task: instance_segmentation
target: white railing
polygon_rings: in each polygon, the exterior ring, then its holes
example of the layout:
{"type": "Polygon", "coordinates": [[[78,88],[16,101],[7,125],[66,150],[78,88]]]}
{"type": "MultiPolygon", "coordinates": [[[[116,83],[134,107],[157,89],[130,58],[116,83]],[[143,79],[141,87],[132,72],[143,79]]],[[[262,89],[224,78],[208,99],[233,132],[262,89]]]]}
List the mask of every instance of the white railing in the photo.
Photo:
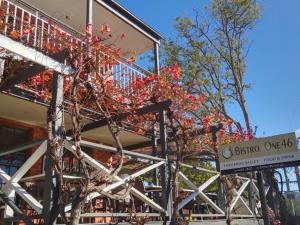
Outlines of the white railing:
{"type": "MultiPolygon", "coordinates": [[[[78,48],[83,49],[86,43],[86,36],[79,32],[49,16],[35,8],[34,8],[19,0],[15,3],[9,0],[0,0],[0,33],[13,39],[23,43],[25,45],[31,47],[44,53],[50,53],[62,51],[65,46],[63,43],[67,42],[72,43],[78,48]]],[[[125,59],[119,58],[114,58],[113,57],[105,55],[112,58],[114,63],[110,69],[114,79],[120,88],[128,89],[131,83],[136,79],[145,77],[149,72],[130,62],[125,59]]],[[[96,57],[100,58],[105,53],[100,53],[96,57]]],[[[101,67],[99,64],[99,69],[104,69],[101,67]]]]}
{"type": "MultiPolygon", "coordinates": [[[[220,173],[215,171],[183,164],[184,167],[191,168],[198,174],[199,172],[210,173],[211,176],[197,184],[190,180],[183,172],[179,172],[180,180],[186,185],[188,189],[181,189],[181,193],[186,194],[181,200],[176,210],[189,209],[193,207],[189,213],[183,212],[185,216],[193,219],[202,218],[226,218],[225,211],[220,205],[220,201],[214,198],[215,195],[207,190],[210,185],[217,182],[220,177],[220,173]],[[199,206],[204,206],[207,210],[199,208],[199,206]]],[[[13,175],[9,175],[5,171],[0,169],[0,179],[4,184],[0,189],[4,193],[13,200],[18,195],[25,204],[27,209],[31,209],[33,214],[41,214],[43,206],[40,198],[34,193],[30,193],[27,188],[22,186],[21,183],[38,178],[39,179],[44,179],[44,174],[35,175],[30,177],[26,177],[26,173],[35,165],[37,161],[43,157],[47,149],[47,140],[34,143],[39,146],[36,150],[13,175]]],[[[237,176],[236,178],[239,182],[238,186],[234,189],[230,209],[232,213],[232,217],[241,218],[252,218],[256,217],[259,210],[259,192],[254,180],[244,177],[237,176]],[[251,208],[250,206],[251,198],[247,189],[250,185],[254,204],[251,208]]],[[[166,166],[167,162],[163,159],[143,154],[136,155],[133,151],[124,153],[132,157],[141,162],[146,159],[147,163],[141,168],[122,178],[118,175],[114,175],[111,183],[104,187],[102,191],[108,193],[117,188],[125,190],[130,186],[127,185],[140,177],[161,167],[166,166]]],[[[156,198],[154,192],[150,194],[151,190],[148,191],[138,190],[134,185],[129,188],[130,193],[142,202],[145,207],[141,208],[140,216],[149,212],[150,207],[153,214],[149,215],[159,218],[160,215],[167,214],[168,210],[161,206],[158,198],[156,198]]],[[[83,152],[82,160],[96,170],[107,175],[111,175],[111,170],[97,160],[83,152]]],[[[108,213],[98,213],[88,212],[82,215],[82,217],[120,217],[129,216],[122,211],[115,212],[112,208],[108,213]]],[[[108,149],[117,151],[117,149],[103,145],[85,141],[85,145],[95,146],[95,148],[108,149]]],[[[64,141],[64,148],[73,154],[76,148],[70,141],[64,141]]],[[[10,207],[6,206],[4,212],[5,217],[13,217],[14,214],[10,207]]],[[[96,192],[90,194],[87,199],[87,202],[100,197],[100,193],[96,192]]],[[[79,177],[65,174],[64,179],[79,179],[79,177]]],[[[18,146],[14,151],[21,151],[27,148],[18,146]]],[[[64,208],[67,213],[71,208],[71,203],[64,208]]],[[[161,192],[161,186],[156,186],[154,190],[161,192]]],[[[175,168],[173,163],[171,167],[174,173],[175,168]]],[[[9,154],[10,151],[2,153],[2,155],[9,154]]]]}

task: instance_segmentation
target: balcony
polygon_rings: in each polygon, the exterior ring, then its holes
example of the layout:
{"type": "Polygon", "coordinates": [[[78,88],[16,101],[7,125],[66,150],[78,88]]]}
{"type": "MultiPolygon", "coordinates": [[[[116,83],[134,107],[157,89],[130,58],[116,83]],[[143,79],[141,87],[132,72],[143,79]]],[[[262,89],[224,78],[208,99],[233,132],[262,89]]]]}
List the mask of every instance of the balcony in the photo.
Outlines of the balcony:
{"type": "MultiPolygon", "coordinates": [[[[6,39],[4,45],[7,45],[7,49],[12,51],[16,48],[20,49],[15,43],[21,44],[36,51],[36,55],[31,54],[31,58],[25,54],[24,57],[28,59],[34,60],[43,65],[48,64],[48,68],[56,70],[67,74],[70,72],[70,68],[64,66],[54,60],[53,62],[49,63],[53,58],[53,52],[58,53],[64,50],[64,42],[72,43],[73,48],[85,49],[87,41],[86,35],[79,31],[74,29],[70,26],[50,16],[44,12],[33,7],[22,1],[0,0],[0,33],[10,39],[6,39]],[[51,57],[46,63],[43,57],[38,61],[37,53],[41,53],[51,57]]],[[[94,58],[109,57],[113,63],[110,69],[114,80],[119,87],[126,89],[130,88],[131,84],[135,79],[142,78],[148,75],[149,72],[131,62],[122,56],[116,57],[99,52],[94,58]]],[[[99,59],[99,70],[104,69],[99,59]]]]}
{"type": "MultiPolygon", "coordinates": [[[[53,54],[60,53],[66,47],[62,44],[66,41],[73,44],[74,48],[85,48],[87,41],[85,34],[58,20],[50,16],[43,11],[26,4],[22,1],[0,0],[0,54],[13,53],[16,60],[24,60],[34,65],[42,65],[42,71],[45,67],[66,74],[72,70],[66,63],[57,61],[53,54]]],[[[38,89],[17,84],[0,92],[1,107],[0,108],[0,118],[40,127],[46,127],[46,115],[48,102],[44,101],[40,96],[38,89]]],[[[110,71],[117,87],[126,91],[130,90],[131,84],[135,79],[142,78],[150,73],[126,59],[126,55],[120,55],[120,57],[113,57],[101,52],[93,58],[111,57],[112,65],[110,71]]],[[[91,140],[102,141],[105,143],[114,143],[109,131],[105,126],[88,132],[83,135],[91,140]]],[[[128,146],[149,141],[148,137],[137,135],[130,131],[124,130],[121,135],[121,139],[124,146],[128,146]]],[[[83,108],[84,123],[89,123],[99,118],[98,113],[88,107],[83,108]]],[[[65,121],[65,125],[68,130],[71,126],[71,121],[66,109],[65,121]]],[[[27,71],[22,70],[17,74],[23,77],[27,71]]],[[[99,70],[105,69],[99,59],[99,70]]],[[[68,99],[64,99],[65,106],[69,104],[68,99]]],[[[128,40],[126,43],[134,44],[134,41],[128,40]]],[[[48,2],[46,0],[40,2],[48,2]]],[[[140,49],[138,53],[142,53],[140,49]]],[[[35,72],[30,75],[35,75],[35,72]]],[[[140,46],[142,44],[136,43],[140,46]]]]}

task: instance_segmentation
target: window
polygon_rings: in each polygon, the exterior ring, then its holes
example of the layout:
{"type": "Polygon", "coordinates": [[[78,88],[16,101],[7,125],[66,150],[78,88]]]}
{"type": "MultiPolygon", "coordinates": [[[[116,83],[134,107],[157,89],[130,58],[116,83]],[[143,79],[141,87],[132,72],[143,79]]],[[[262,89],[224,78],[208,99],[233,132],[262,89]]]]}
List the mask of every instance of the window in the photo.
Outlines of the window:
{"type": "MultiPolygon", "coordinates": [[[[15,147],[28,141],[28,129],[23,129],[1,125],[0,126],[0,152],[2,152],[10,148],[15,147]]],[[[0,168],[4,171],[11,176],[18,170],[25,161],[26,157],[25,153],[26,152],[23,151],[3,156],[0,157],[0,168]]],[[[0,186],[2,185],[2,181],[0,178],[0,186]]]]}

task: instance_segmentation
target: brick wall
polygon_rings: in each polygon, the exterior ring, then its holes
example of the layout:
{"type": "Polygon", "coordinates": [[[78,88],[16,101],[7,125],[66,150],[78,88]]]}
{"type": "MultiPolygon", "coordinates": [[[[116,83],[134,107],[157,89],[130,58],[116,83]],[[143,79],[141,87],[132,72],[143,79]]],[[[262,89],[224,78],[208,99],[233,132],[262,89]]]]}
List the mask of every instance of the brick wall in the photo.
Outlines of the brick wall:
{"type": "MultiPolygon", "coordinates": [[[[30,136],[31,141],[37,140],[46,139],[47,137],[46,129],[41,128],[37,127],[35,127],[31,129],[31,133],[30,136]]],[[[32,176],[37,175],[42,173],[43,162],[43,158],[42,156],[28,172],[26,176],[32,176]]],[[[34,151],[40,146],[35,146],[37,147],[32,148],[27,151],[27,157],[28,157],[35,152],[34,151]]]]}
{"type": "MultiPolygon", "coordinates": [[[[0,124],[11,127],[28,130],[28,141],[31,141],[45,139],[47,138],[47,130],[43,128],[39,127],[35,127],[27,124],[24,124],[20,122],[0,118],[0,124]]],[[[102,162],[108,166],[109,167],[111,166],[112,158],[111,153],[104,152],[99,150],[94,149],[89,151],[89,154],[95,159],[102,162]]],[[[42,156],[28,172],[25,176],[31,176],[38,175],[42,173],[43,163],[43,158],[42,156]]],[[[26,151],[26,156],[27,158],[39,147],[37,146],[36,146],[26,151]]]]}

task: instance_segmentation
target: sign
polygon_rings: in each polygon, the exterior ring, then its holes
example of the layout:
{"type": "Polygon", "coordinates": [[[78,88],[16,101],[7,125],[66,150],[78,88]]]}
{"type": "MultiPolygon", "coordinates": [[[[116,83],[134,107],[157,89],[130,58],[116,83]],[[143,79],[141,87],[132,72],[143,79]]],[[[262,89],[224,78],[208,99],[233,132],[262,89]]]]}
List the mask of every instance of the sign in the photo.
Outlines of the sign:
{"type": "Polygon", "coordinates": [[[219,155],[220,169],[222,174],[237,173],[241,172],[254,171],[270,168],[290,166],[300,162],[300,153],[298,149],[298,145],[296,135],[295,133],[289,133],[287,134],[280,135],[264,138],[259,138],[248,141],[237,143],[233,143],[221,146],[219,151],[219,155]]]}

